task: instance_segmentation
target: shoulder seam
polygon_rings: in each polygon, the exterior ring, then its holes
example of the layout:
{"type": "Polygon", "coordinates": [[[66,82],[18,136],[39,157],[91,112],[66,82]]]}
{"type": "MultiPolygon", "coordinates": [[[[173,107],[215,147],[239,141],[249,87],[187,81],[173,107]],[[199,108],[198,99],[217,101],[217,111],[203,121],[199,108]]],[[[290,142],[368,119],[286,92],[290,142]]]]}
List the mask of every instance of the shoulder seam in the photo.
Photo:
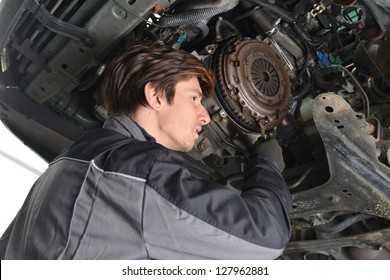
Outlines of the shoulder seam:
{"type": "Polygon", "coordinates": [[[146,181],[146,179],[144,178],[134,176],[122,173],[110,171],[106,171],[103,169],[97,166],[97,165],[93,159],[91,162],[92,166],[98,170],[103,173],[112,175],[116,175],[127,178],[133,180],[145,183],[146,181]]]}
{"type": "Polygon", "coordinates": [[[51,165],[58,162],[59,161],[64,160],[68,160],[84,163],[88,163],[89,165],[90,161],[84,160],[79,159],[70,157],[61,157],[59,158],[58,158],[51,162],[49,165],[51,165]]]}

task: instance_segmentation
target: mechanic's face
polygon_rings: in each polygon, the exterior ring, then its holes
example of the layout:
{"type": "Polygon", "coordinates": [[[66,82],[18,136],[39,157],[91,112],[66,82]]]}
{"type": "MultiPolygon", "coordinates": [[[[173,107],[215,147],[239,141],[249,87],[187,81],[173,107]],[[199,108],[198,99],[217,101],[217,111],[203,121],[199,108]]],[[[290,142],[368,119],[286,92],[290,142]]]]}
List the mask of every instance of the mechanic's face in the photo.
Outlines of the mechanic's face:
{"type": "Polygon", "coordinates": [[[175,94],[172,103],[168,104],[164,98],[165,105],[159,113],[159,124],[160,132],[159,143],[170,149],[185,152],[190,151],[194,145],[202,126],[206,125],[211,121],[208,113],[201,102],[202,92],[197,78],[195,77],[188,80],[180,82],[176,85],[175,94]]]}

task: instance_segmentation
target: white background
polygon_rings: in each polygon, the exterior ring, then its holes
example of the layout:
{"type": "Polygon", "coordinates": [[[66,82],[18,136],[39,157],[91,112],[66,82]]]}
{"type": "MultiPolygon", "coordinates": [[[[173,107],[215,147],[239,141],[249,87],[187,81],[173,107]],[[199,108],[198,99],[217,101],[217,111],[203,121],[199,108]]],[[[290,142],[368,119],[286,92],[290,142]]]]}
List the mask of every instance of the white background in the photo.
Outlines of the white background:
{"type": "Polygon", "coordinates": [[[47,167],[47,163],[18,139],[0,122],[0,236],[1,236],[17,213],[33,183],[38,178],[38,174],[43,173],[47,167]]]}
{"type": "Polygon", "coordinates": [[[355,280],[380,279],[385,278],[388,273],[388,261],[378,260],[369,262],[365,261],[274,261],[252,260],[215,260],[211,261],[191,260],[157,260],[133,261],[129,260],[119,261],[104,261],[93,260],[89,261],[1,261],[1,274],[2,280],[26,279],[33,280],[67,280],[72,279],[117,280],[187,280],[272,280],[291,279],[308,280],[351,279],[355,280]],[[176,269],[181,268],[183,273],[189,270],[205,269],[206,274],[190,275],[153,275],[142,273],[130,275],[124,275],[123,271],[128,268],[135,269],[176,269]],[[268,275],[243,275],[233,273],[229,275],[218,275],[218,269],[222,270],[226,267],[245,268],[267,267],[268,275]]]}

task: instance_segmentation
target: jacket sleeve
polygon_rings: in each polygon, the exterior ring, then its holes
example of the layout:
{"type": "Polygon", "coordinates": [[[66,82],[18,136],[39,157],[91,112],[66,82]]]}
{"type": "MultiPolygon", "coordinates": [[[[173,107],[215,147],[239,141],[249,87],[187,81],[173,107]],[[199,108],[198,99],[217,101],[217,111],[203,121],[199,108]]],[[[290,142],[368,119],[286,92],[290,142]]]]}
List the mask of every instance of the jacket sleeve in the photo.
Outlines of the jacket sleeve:
{"type": "Polygon", "coordinates": [[[9,242],[10,237],[15,224],[16,218],[18,217],[15,217],[11,223],[7,228],[0,239],[0,260],[5,260],[6,253],[9,242]]]}
{"type": "Polygon", "coordinates": [[[257,157],[253,158],[245,176],[245,186],[240,194],[214,182],[193,178],[188,170],[183,167],[183,159],[178,153],[168,151],[155,160],[148,177],[143,209],[143,233],[147,251],[150,258],[159,259],[276,259],[282,252],[290,237],[290,224],[288,216],[292,204],[290,194],[283,178],[275,165],[270,161],[257,157]]]}

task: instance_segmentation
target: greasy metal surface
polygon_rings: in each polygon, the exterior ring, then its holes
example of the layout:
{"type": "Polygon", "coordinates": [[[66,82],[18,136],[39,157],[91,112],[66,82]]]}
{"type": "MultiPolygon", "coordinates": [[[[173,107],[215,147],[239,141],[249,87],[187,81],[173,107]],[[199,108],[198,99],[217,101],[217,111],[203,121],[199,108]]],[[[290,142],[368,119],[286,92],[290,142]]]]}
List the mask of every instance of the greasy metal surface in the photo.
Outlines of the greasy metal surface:
{"type": "Polygon", "coordinates": [[[76,26],[63,21],[54,16],[45,8],[43,4],[39,4],[38,2],[31,1],[28,6],[29,10],[33,13],[34,17],[44,26],[56,33],[68,37],[77,41],[84,46],[88,48],[94,47],[95,43],[93,36],[88,33],[88,31],[76,26]]]}
{"type": "Polygon", "coordinates": [[[231,118],[240,126],[252,132],[261,132],[263,129],[268,130],[273,128],[282,120],[286,113],[291,96],[290,81],[281,58],[277,55],[273,49],[266,44],[255,40],[245,39],[233,39],[225,44],[217,55],[216,64],[216,71],[218,83],[217,96],[222,105],[231,118]]]}
{"type": "Polygon", "coordinates": [[[286,248],[284,252],[286,254],[300,252],[319,252],[331,254],[340,250],[340,248],[353,246],[366,248],[370,245],[377,249],[382,246],[389,245],[390,243],[390,229],[389,228],[381,230],[366,233],[356,234],[343,237],[339,237],[319,240],[314,240],[300,241],[290,242],[286,248]]]}
{"type": "Polygon", "coordinates": [[[89,17],[87,22],[79,23],[79,27],[84,29],[95,38],[96,42],[95,47],[86,49],[73,39],[62,44],[58,50],[52,50],[51,46],[56,44],[56,41],[61,40],[63,36],[57,36],[42,50],[42,54],[51,53],[56,53],[48,62],[47,65],[53,71],[49,72],[39,68],[35,74],[34,65],[26,70],[34,74],[34,78],[26,87],[24,91],[37,102],[42,103],[63,91],[69,92],[80,84],[80,77],[86,70],[96,66],[99,58],[104,57],[106,51],[110,51],[110,47],[122,37],[126,35],[138,25],[144,17],[151,13],[152,9],[159,1],[153,0],[137,1],[133,4],[127,1],[126,4],[121,3],[125,1],[86,1],[73,17],[78,18],[82,18],[87,17],[91,10],[95,11],[92,17],[89,17]],[[126,9],[116,3],[126,5],[126,9]]]}
{"type": "Polygon", "coordinates": [[[370,127],[363,114],[354,112],[345,100],[335,94],[323,94],[316,98],[313,104],[313,114],[316,125],[325,146],[331,178],[324,184],[311,189],[293,194],[294,205],[291,218],[307,218],[315,222],[317,214],[335,211],[348,211],[365,213],[390,219],[390,168],[379,161],[376,155],[376,139],[370,135],[370,127]]]}

